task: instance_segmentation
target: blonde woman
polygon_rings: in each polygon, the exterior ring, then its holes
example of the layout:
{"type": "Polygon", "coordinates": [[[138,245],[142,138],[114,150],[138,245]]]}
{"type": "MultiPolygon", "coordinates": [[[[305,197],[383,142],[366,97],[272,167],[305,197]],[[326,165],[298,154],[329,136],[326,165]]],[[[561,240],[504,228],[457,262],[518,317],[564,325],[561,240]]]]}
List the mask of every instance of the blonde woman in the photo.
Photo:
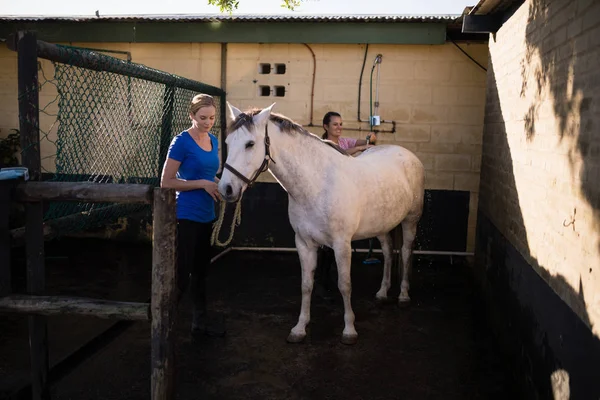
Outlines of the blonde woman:
{"type": "Polygon", "coordinates": [[[177,257],[179,300],[185,291],[191,276],[191,292],[194,308],[193,312],[192,335],[204,334],[212,336],[224,336],[225,330],[222,322],[207,315],[206,286],[206,279],[211,257],[211,246],[210,241],[213,223],[216,219],[214,202],[219,199],[216,174],[219,168],[218,139],[210,132],[215,122],[216,104],[212,96],[200,93],[192,99],[189,110],[191,127],[174,137],[170,145],[161,178],[161,187],[175,189],[177,201],[178,241],[177,257]]]}

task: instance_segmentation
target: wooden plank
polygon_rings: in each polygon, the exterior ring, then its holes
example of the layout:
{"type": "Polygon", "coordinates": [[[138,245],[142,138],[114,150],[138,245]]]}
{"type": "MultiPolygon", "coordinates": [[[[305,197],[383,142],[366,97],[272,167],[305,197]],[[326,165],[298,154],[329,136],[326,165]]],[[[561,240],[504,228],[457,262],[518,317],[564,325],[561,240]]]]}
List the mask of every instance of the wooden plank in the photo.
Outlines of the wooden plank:
{"type": "Polygon", "coordinates": [[[84,182],[28,182],[17,185],[16,200],[24,202],[55,201],[68,201],[93,203],[100,202],[133,203],[152,204],[153,186],[140,184],[119,184],[84,182]]]}
{"type": "MultiPolygon", "coordinates": [[[[22,165],[28,168],[30,180],[36,181],[41,179],[41,168],[39,126],[39,103],[37,61],[37,40],[34,32],[17,32],[16,45],[18,52],[18,86],[19,114],[22,156],[22,165]]],[[[43,292],[45,287],[44,241],[42,226],[43,212],[41,203],[26,205],[26,232],[25,236],[26,244],[27,290],[31,294],[38,294],[43,292]]],[[[49,370],[46,319],[40,316],[31,316],[29,320],[29,334],[31,369],[32,393],[32,400],[49,399],[48,376],[49,370]]]]}
{"type": "MultiPolygon", "coordinates": [[[[108,206],[94,209],[89,211],[76,213],[48,221],[43,224],[43,233],[45,240],[49,240],[59,235],[62,227],[68,226],[73,223],[78,221],[82,218],[93,218],[99,214],[112,212],[116,207],[120,207],[120,204],[114,204],[108,206]]],[[[11,238],[11,246],[20,246],[24,244],[26,230],[25,227],[12,229],[10,232],[11,238]]]]}
{"type": "Polygon", "coordinates": [[[169,400],[174,398],[173,378],[174,372],[174,350],[172,332],[175,315],[176,299],[176,228],[177,230],[175,191],[171,189],[156,188],[154,195],[153,224],[153,263],[152,268],[151,329],[151,400],[169,400]]]}
{"type": "Polygon", "coordinates": [[[149,320],[149,303],[127,302],[123,302],[79,297],[55,296],[12,295],[6,297],[0,298],[0,313],[19,313],[41,315],[49,316],[54,315],[74,315],[91,316],[99,318],[140,321],[149,320]]]}

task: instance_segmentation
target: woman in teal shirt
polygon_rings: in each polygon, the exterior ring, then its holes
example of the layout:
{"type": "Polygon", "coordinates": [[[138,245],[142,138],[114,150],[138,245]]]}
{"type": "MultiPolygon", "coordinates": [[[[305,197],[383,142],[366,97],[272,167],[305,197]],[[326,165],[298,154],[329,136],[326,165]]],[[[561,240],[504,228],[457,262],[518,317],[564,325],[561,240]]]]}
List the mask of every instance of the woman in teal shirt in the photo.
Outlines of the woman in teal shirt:
{"type": "Polygon", "coordinates": [[[211,240],[212,225],[216,218],[214,202],[221,198],[217,188],[218,179],[216,175],[219,168],[218,140],[210,131],[215,123],[216,105],[213,97],[205,94],[198,94],[192,100],[189,110],[192,126],[187,130],[174,137],[170,145],[161,180],[161,187],[175,189],[177,198],[178,244],[177,253],[179,300],[184,292],[191,276],[191,292],[194,308],[193,313],[192,334],[204,334],[222,336],[225,332],[222,322],[208,317],[206,303],[206,277],[211,257],[211,240]]]}

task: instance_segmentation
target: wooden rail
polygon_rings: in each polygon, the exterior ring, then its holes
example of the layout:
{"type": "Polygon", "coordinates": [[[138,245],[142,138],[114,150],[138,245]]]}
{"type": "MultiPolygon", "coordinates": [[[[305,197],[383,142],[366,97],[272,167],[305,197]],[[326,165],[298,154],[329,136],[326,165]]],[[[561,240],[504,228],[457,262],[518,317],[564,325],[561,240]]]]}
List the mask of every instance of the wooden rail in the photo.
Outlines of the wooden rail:
{"type": "MultiPolygon", "coordinates": [[[[29,333],[31,372],[31,396],[33,400],[49,399],[48,375],[49,371],[46,316],[70,314],[127,320],[151,320],[151,400],[169,400],[174,398],[173,376],[174,368],[172,334],[176,305],[176,232],[177,228],[175,190],[136,184],[111,184],[71,182],[41,182],[41,167],[39,125],[39,107],[37,59],[38,54],[57,57],[63,62],[64,53],[57,47],[37,40],[34,32],[18,32],[9,42],[9,48],[18,51],[18,72],[19,113],[22,155],[22,164],[29,169],[30,181],[17,185],[14,200],[26,203],[26,227],[9,232],[13,239],[24,239],[26,247],[27,285],[27,295],[10,295],[10,284],[6,287],[0,285],[0,312],[29,315],[29,333]],[[53,233],[52,223],[43,224],[43,205],[44,201],[62,201],[112,203],[131,203],[152,204],[153,211],[152,297],[150,303],[132,303],[73,297],[44,296],[45,286],[44,237],[53,233]]],[[[7,258],[7,248],[8,234],[0,237],[4,242],[0,248],[0,256],[7,258]]],[[[2,262],[0,266],[0,277],[10,276],[10,264],[2,262]]],[[[104,66],[92,63],[81,67],[103,70],[104,66]]],[[[180,85],[188,84],[187,80],[179,79],[169,83],[180,85]]],[[[155,74],[149,78],[163,79],[163,75],[155,74]]],[[[7,226],[6,222],[2,216],[0,226],[7,226]]],[[[82,218],[85,216],[75,215],[64,218],[82,218]]],[[[3,204],[8,200],[0,198],[3,204]]]]}
{"type": "Polygon", "coordinates": [[[42,296],[20,295],[13,295],[0,298],[0,313],[9,313],[16,312],[31,315],[39,315],[50,316],[67,314],[98,317],[99,318],[125,320],[150,320],[149,309],[150,305],[147,303],[121,302],[98,299],[70,297],[64,296],[42,296]]]}
{"type": "Polygon", "coordinates": [[[15,196],[17,201],[26,202],[53,201],[66,201],[96,203],[110,202],[121,203],[133,203],[152,204],[154,186],[149,185],[135,184],[122,184],[79,182],[28,182],[18,185],[15,196]]]}
{"type": "Polygon", "coordinates": [[[176,256],[176,231],[177,227],[175,191],[164,189],[155,189],[154,201],[152,273],[151,321],[151,362],[152,400],[174,399],[173,375],[174,351],[172,334],[176,302],[176,276],[175,272],[176,256]]]}

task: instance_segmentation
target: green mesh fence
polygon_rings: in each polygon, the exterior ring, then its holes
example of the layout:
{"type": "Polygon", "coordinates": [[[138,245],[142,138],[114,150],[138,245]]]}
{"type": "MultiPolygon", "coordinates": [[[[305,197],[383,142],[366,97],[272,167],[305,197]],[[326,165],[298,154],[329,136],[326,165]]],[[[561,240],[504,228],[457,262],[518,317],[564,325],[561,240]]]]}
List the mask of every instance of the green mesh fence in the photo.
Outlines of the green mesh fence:
{"type": "MultiPolygon", "coordinates": [[[[189,101],[199,92],[213,95],[218,104],[216,122],[212,132],[219,138],[222,133],[223,91],[217,88],[96,52],[79,48],[46,44],[46,53],[38,47],[38,57],[50,59],[52,63],[45,62],[40,75],[40,116],[40,131],[42,159],[45,180],[65,182],[136,183],[158,186],[164,160],[172,137],[191,126],[188,113],[189,101]],[[54,76],[50,81],[45,77],[50,73],[54,76]]],[[[51,202],[44,219],[51,222],[58,234],[74,233],[116,221],[120,217],[151,211],[149,206],[131,204],[51,202]]]]}

